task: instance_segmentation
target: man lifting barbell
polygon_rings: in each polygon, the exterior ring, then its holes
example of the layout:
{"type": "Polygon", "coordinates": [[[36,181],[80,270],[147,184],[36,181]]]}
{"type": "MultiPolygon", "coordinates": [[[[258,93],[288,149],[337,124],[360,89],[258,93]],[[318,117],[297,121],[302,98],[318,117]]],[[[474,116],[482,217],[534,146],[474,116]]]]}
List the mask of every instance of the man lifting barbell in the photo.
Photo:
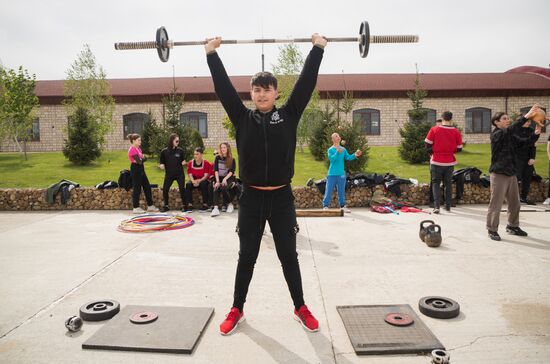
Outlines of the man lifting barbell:
{"type": "Polygon", "coordinates": [[[318,322],[304,303],[301,276],[296,248],[296,236],[299,231],[291,186],[291,180],[294,174],[294,166],[297,125],[315,87],[320,65],[327,40],[322,36],[316,33],[311,36],[313,47],[306,59],[302,72],[287,102],[280,109],[275,106],[277,95],[277,80],[270,72],[260,72],[253,76],[251,82],[251,97],[257,109],[251,110],[244,105],[232,84],[216,51],[222,41],[221,37],[208,39],[205,46],[207,60],[215,87],[215,91],[236,130],[236,138],[240,168],[239,175],[243,183],[243,189],[239,201],[237,231],[240,243],[239,256],[235,279],[233,307],[220,326],[220,334],[225,335],[231,334],[244,319],[243,308],[257,258],[266,221],[269,223],[276,249],[294,305],[294,317],[307,330],[313,332],[318,330],[318,322]]]}

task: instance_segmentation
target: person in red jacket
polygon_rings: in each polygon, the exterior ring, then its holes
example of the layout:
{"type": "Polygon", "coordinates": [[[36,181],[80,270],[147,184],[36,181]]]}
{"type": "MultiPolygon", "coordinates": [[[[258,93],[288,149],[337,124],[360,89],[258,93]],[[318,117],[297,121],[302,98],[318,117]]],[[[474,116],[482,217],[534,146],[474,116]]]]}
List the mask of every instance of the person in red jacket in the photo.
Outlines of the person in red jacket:
{"type": "Polygon", "coordinates": [[[189,177],[185,190],[186,194],[185,201],[186,199],[187,204],[184,209],[185,212],[193,212],[193,207],[192,192],[194,188],[199,188],[202,196],[202,206],[199,212],[205,212],[208,208],[208,192],[209,180],[212,168],[209,162],[203,159],[203,150],[201,147],[197,147],[194,152],[194,157],[192,161],[188,162],[187,167],[187,173],[189,177]]]}
{"type": "Polygon", "coordinates": [[[431,156],[430,161],[431,181],[434,198],[434,207],[433,212],[437,214],[440,212],[440,184],[443,179],[445,190],[445,210],[451,211],[452,189],[452,176],[456,162],[455,153],[460,152],[463,148],[461,133],[451,123],[453,114],[449,111],[445,111],[442,115],[443,122],[441,126],[435,126],[430,129],[425,139],[426,146],[431,156]]]}

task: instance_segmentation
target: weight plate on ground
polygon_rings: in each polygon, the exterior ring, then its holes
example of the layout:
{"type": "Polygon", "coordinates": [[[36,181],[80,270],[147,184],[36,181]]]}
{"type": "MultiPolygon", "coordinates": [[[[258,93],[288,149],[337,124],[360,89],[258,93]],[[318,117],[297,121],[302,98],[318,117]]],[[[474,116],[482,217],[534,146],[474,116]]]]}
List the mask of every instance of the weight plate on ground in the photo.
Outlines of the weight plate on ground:
{"type": "Polygon", "coordinates": [[[437,318],[446,319],[453,318],[459,315],[460,311],[460,307],[458,303],[451,299],[445,297],[437,296],[428,296],[420,299],[419,304],[419,310],[425,315],[430,317],[437,318]]]}
{"type": "Polygon", "coordinates": [[[388,313],[385,318],[385,321],[389,324],[396,326],[407,326],[411,325],[414,321],[412,317],[410,315],[403,313],[396,312],[392,313],[388,313]]]}
{"type": "Polygon", "coordinates": [[[109,319],[116,315],[120,310],[120,305],[117,301],[111,300],[95,300],[97,301],[92,301],[84,305],[80,308],[80,316],[83,320],[88,321],[99,321],[109,319]]]}
{"type": "Polygon", "coordinates": [[[145,311],[143,312],[139,312],[135,314],[134,314],[130,317],[130,321],[135,324],[145,324],[153,322],[158,318],[158,314],[154,312],[150,311],[145,311]]]}
{"type": "Polygon", "coordinates": [[[162,62],[167,62],[169,58],[170,50],[167,45],[168,37],[168,35],[165,27],[163,26],[162,26],[157,29],[156,36],[157,49],[159,57],[162,62]]]}
{"type": "Polygon", "coordinates": [[[362,58],[366,58],[368,54],[369,50],[370,40],[370,29],[369,25],[367,21],[363,21],[360,26],[359,34],[360,38],[359,47],[360,55],[362,58]]]}

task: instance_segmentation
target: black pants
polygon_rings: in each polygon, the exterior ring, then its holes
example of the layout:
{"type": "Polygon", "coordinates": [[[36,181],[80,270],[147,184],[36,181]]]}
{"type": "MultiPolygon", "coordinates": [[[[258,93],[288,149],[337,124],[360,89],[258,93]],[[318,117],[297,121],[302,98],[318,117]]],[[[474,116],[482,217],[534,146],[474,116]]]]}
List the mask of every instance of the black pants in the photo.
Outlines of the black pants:
{"type": "Polygon", "coordinates": [[[517,179],[521,186],[520,193],[520,199],[527,199],[529,192],[533,174],[535,167],[528,165],[529,158],[516,158],[516,164],[517,174],[516,172],[517,179]]]}
{"type": "Polygon", "coordinates": [[[301,276],[296,248],[296,236],[299,230],[297,222],[293,196],[291,187],[288,185],[282,188],[271,191],[261,191],[248,186],[244,186],[239,202],[237,231],[240,243],[239,257],[236,274],[233,306],[242,310],[245,302],[248,290],[253,274],[254,267],[258,256],[262,237],[266,222],[269,222],[277,254],[282,266],[283,271],[295,308],[299,309],[304,303],[301,276]]]}
{"type": "Polygon", "coordinates": [[[139,203],[142,187],[146,198],[147,205],[152,207],[153,203],[151,188],[150,184],[142,164],[132,163],[130,171],[132,179],[132,184],[133,188],[132,197],[133,207],[135,208],[139,207],[139,203]]]}
{"type": "Polygon", "coordinates": [[[202,200],[202,204],[207,206],[208,202],[208,192],[209,184],[208,180],[204,180],[200,182],[198,187],[195,187],[191,181],[187,182],[186,187],[186,203],[192,205],[193,205],[193,200],[192,195],[194,187],[195,188],[199,188],[201,192],[202,200]]]}
{"type": "MultiPolygon", "coordinates": [[[[429,201],[430,205],[433,205],[434,203],[434,191],[433,187],[434,183],[433,182],[432,183],[433,179],[431,168],[431,163],[430,166],[430,182],[429,197],[429,201]]],[[[445,202],[445,197],[444,195],[443,202],[445,202]]]]}
{"type": "MultiPolygon", "coordinates": [[[[235,177],[230,177],[227,181],[227,186],[220,185],[220,187],[216,189],[214,188],[215,180],[212,181],[211,187],[213,199],[213,206],[219,206],[220,201],[220,195],[224,196],[223,197],[223,205],[226,205],[231,202],[235,196],[234,193],[235,188],[234,184],[235,184],[235,177]]],[[[224,177],[220,176],[220,182],[224,177]]]]}
{"type": "Polygon", "coordinates": [[[174,181],[177,181],[180,194],[182,201],[184,207],[186,203],[186,197],[184,183],[185,185],[185,178],[183,174],[171,175],[165,174],[163,186],[163,194],[164,206],[169,206],[169,192],[170,188],[174,181]]]}
{"type": "Polygon", "coordinates": [[[434,207],[439,209],[440,205],[440,198],[441,194],[440,187],[441,182],[443,181],[445,190],[445,201],[446,207],[450,208],[452,200],[452,175],[454,170],[454,166],[442,166],[431,164],[430,167],[432,181],[431,179],[432,190],[434,199],[434,207]]]}

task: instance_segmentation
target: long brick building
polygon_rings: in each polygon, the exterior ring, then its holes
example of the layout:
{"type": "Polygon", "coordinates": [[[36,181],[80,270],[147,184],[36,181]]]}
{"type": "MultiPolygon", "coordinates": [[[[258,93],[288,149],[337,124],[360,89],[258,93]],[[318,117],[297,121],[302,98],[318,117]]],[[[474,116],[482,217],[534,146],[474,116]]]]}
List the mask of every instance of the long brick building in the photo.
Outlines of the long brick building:
{"type": "MultiPolygon", "coordinates": [[[[493,113],[501,110],[511,114],[523,112],[536,102],[546,108],[550,106],[550,69],[534,67],[520,67],[501,73],[421,74],[421,85],[429,93],[423,105],[427,110],[427,119],[433,122],[445,109],[453,112],[455,121],[464,130],[464,138],[467,143],[488,143],[491,129],[490,118],[493,113]]],[[[371,145],[397,145],[400,141],[398,130],[408,119],[407,111],[412,107],[406,93],[414,88],[415,74],[325,74],[319,76],[317,87],[322,100],[338,101],[345,90],[352,91],[356,100],[353,112],[347,115],[348,122],[357,124],[367,137],[371,145]]],[[[131,132],[141,133],[146,113],[151,110],[158,123],[163,119],[162,97],[171,91],[174,79],[170,78],[143,78],[139,79],[109,79],[111,91],[116,103],[111,132],[107,138],[107,149],[126,149],[128,144],[124,137],[131,132]]],[[[185,101],[180,119],[200,131],[206,146],[213,146],[228,139],[221,123],[225,113],[214,92],[211,77],[177,77],[175,81],[177,89],[184,94],[185,101]]],[[[63,99],[63,80],[37,81],[36,91],[40,101],[40,109],[32,130],[33,140],[28,143],[28,151],[58,151],[62,149],[67,116],[61,103],[63,99]]],[[[249,90],[250,76],[234,76],[230,78],[247,106],[251,106],[249,90]]],[[[1,146],[1,151],[14,151],[15,145],[8,143],[1,146]]],[[[548,138],[544,134],[539,140],[544,141],[548,138]]]]}

